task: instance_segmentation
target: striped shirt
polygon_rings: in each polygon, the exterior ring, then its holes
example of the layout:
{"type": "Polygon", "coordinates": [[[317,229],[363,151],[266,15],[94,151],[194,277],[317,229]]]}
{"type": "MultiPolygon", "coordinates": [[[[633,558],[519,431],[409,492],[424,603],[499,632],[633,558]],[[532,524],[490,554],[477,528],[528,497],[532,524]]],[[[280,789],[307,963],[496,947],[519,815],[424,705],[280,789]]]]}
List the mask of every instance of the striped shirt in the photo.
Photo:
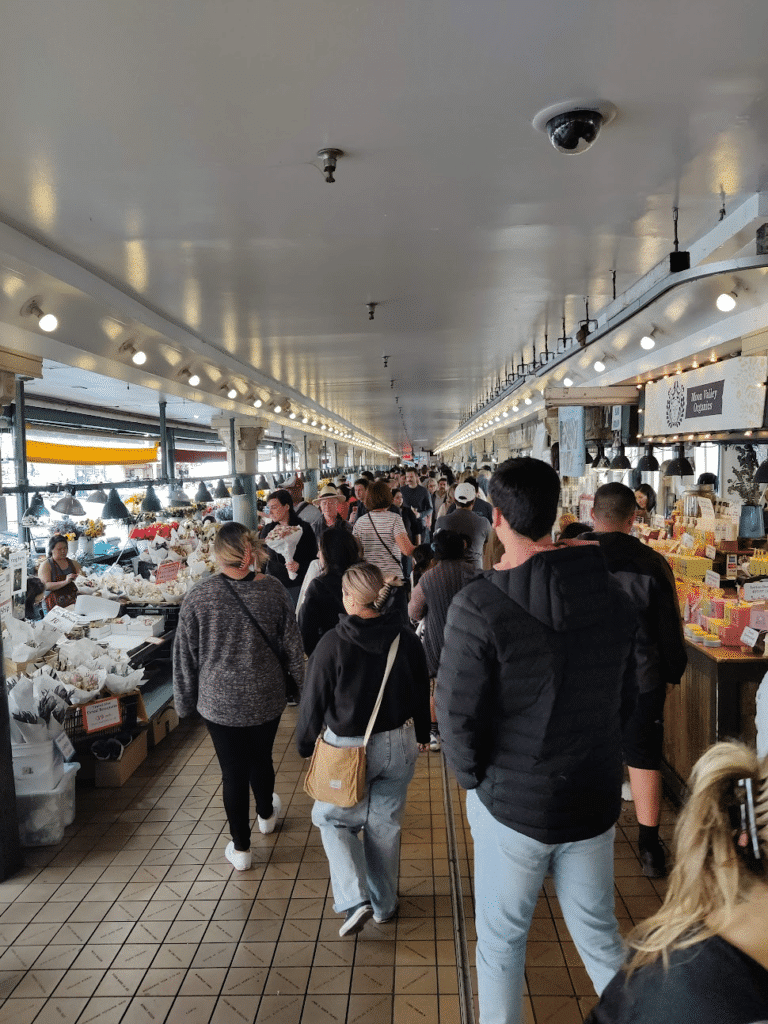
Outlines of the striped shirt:
{"type": "Polygon", "coordinates": [[[407,538],[407,533],[402,519],[399,514],[384,510],[375,510],[360,518],[354,523],[353,532],[363,546],[365,560],[374,564],[381,570],[385,578],[394,575],[402,577],[401,553],[395,538],[402,534],[407,538]]]}

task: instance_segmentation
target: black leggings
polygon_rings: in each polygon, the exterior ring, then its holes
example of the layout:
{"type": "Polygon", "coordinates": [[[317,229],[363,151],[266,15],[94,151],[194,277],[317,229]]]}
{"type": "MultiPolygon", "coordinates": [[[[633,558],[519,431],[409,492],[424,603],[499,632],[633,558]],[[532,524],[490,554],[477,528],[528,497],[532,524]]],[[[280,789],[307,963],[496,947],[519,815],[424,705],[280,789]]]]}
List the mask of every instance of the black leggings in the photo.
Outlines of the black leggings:
{"type": "Polygon", "coordinates": [[[264,819],[271,817],[273,813],[272,797],[275,781],[275,775],[272,760],[272,749],[280,720],[280,716],[260,725],[241,727],[226,726],[205,720],[213,743],[222,773],[223,801],[235,850],[246,851],[250,848],[249,785],[255,797],[257,814],[264,819]]]}

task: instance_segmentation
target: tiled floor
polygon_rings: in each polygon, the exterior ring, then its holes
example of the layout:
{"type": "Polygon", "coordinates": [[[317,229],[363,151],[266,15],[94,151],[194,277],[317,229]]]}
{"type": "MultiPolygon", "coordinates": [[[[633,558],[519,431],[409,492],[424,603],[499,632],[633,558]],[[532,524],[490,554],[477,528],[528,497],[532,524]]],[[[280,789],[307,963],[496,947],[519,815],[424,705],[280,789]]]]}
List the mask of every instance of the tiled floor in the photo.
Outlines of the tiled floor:
{"type": "MultiPolygon", "coordinates": [[[[252,1024],[392,1024],[460,1023],[458,986],[440,755],[422,755],[409,797],[403,831],[400,914],[397,921],[377,927],[372,921],[356,939],[338,938],[339,917],[332,911],[326,859],[301,786],[302,763],[293,746],[294,710],[288,709],[276,739],[275,758],[286,815],[275,835],[254,835],[254,867],[236,874],[222,855],[227,838],[217,762],[203,726],[183,725],[161,744],[121,790],[77,789],[77,817],[60,846],[26,851],[24,871],[0,886],[0,1024],[252,1024]]],[[[528,949],[526,1014],[535,1024],[580,1022],[594,1001],[591,986],[562,922],[556,901],[546,885],[531,931],[528,949]]],[[[635,834],[630,808],[616,848],[617,913],[624,929],[657,908],[662,885],[643,878],[627,836],[635,834]]],[[[450,786],[470,954],[474,960],[470,870],[471,840],[463,815],[463,796],[454,784],[450,786]]]]}

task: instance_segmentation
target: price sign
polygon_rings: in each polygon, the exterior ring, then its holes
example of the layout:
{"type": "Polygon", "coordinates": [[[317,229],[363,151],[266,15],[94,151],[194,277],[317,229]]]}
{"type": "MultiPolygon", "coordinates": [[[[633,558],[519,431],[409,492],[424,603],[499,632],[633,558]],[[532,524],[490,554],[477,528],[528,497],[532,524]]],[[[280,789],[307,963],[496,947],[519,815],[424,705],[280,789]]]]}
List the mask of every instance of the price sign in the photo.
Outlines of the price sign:
{"type": "Polygon", "coordinates": [[[680,539],[680,544],[681,548],[686,549],[691,549],[695,547],[695,541],[693,536],[688,533],[684,533],[680,539]]]}
{"type": "Polygon", "coordinates": [[[753,648],[759,637],[759,631],[751,627],[746,627],[741,635],[740,639],[741,643],[746,645],[753,648]]]}
{"type": "Polygon", "coordinates": [[[711,499],[700,497],[698,498],[699,512],[702,518],[714,519],[714,508],[711,499]]]}
{"type": "Polygon", "coordinates": [[[716,556],[717,552],[716,548],[714,546],[708,545],[705,550],[705,556],[710,559],[714,560],[716,556]]]}
{"type": "Polygon", "coordinates": [[[69,760],[75,753],[75,749],[66,733],[61,733],[60,735],[54,738],[54,742],[66,760],[69,760]]]}
{"type": "Polygon", "coordinates": [[[96,701],[89,704],[82,705],[83,722],[86,733],[90,733],[121,724],[121,712],[118,698],[109,698],[104,700],[96,701]]]}
{"type": "Polygon", "coordinates": [[[768,600],[768,580],[759,580],[745,583],[743,588],[744,598],[748,601],[768,600]]]}
{"type": "Polygon", "coordinates": [[[709,569],[705,574],[704,581],[705,585],[714,588],[719,588],[721,580],[719,574],[709,569]]]}
{"type": "Polygon", "coordinates": [[[157,567],[155,575],[155,583],[160,584],[170,582],[176,579],[178,575],[181,566],[181,562],[177,561],[168,561],[162,563],[157,567]]]}

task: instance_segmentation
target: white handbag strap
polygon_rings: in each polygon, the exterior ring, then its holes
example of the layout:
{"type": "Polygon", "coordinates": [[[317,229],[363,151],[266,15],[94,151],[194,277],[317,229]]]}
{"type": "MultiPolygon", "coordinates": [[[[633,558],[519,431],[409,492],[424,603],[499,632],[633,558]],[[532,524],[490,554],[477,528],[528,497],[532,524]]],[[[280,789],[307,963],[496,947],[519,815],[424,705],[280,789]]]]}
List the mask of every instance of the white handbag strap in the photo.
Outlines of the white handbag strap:
{"type": "Polygon", "coordinates": [[[385,686],[395,660],[399,646],[400,635],[398,633],[391,645],[388,654],[385,671],[376,702],[365,732],[363,747],[367,746],[372,730],[382,702],[385,686]]]}

